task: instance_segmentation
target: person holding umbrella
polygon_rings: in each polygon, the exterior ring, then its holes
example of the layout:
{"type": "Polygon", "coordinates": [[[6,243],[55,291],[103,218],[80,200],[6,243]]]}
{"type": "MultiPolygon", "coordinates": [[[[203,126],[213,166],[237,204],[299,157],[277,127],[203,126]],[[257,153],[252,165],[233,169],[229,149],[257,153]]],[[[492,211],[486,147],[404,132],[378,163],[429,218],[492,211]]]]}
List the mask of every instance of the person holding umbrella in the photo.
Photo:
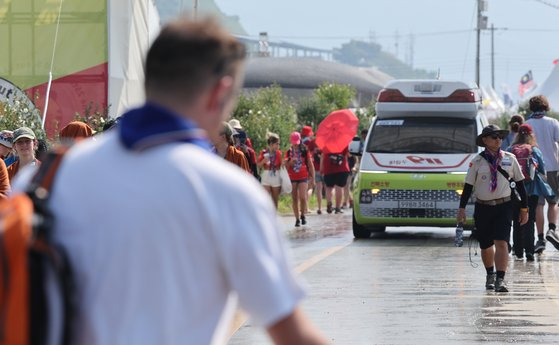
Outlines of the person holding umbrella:
{"type": "Polygon", "coordinates": [[[321,173],[323,176],[326,187],[327,213],[332,213],[332,193],[335,192],[335,207],[334,211],[336,214],[343,213],[341,206],[343,194],[343,189],[347,183],[350,170],[348,161],[349,152],[347,148],[340,152],[332,152],[325,150],[323,152],[323,158],[321,162],[321,173]]]}
{"type": "Polygon", "coordinates": [[[324,178],[324,183],[326,187],[327,212],[332,214],[332,192],[335,191],[335,213],[342,213],[341,206],[343,193],[343,189],[347,183],[350,170],[348,162],[349,153],[348,146],[350,142],[356,134],[359,121],[355,115],[348,109],[333,111],[319,125],[316,135],[316,144],[323,151],[320,168],[320,171],[324,178]]]}

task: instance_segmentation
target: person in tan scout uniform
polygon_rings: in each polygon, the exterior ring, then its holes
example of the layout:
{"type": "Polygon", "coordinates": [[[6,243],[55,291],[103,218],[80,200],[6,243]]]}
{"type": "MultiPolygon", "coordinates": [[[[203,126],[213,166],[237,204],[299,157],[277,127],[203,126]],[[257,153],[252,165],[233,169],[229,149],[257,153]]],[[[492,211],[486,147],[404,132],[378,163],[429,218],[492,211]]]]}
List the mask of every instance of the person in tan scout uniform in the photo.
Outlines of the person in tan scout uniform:
{"type": "Polygon", "coordinates": [[[508,251],[513,210],[511,201],[512,193],[511,187],[515,188],[520,198],[520,210],[519,221],[522,226],[528,219],[528,213],[526,191],[523,183],[524,177],[518,162],[513,154],[500,149],[502,138],[508,134],[508,130],[501,130],[497,125],[489,125],[484,128],[476,140],[477,145],[486,148],[483,152],[473,158],[466,176],[464,189],[462,194],[457,216],[458,223],[466,222],[465,207],[473,191],[476,198],[474,217],[476,236],[479,240],[483,263],[487,271],[486,282],[486,289],[493,289],[497,292],[509,292],[504,279],[508,262],[508,251]],[[504,176],[503,171],[508,175],[508,179],[504,176]],[[493,272],[496,266],[497,273],[493,272]]]}

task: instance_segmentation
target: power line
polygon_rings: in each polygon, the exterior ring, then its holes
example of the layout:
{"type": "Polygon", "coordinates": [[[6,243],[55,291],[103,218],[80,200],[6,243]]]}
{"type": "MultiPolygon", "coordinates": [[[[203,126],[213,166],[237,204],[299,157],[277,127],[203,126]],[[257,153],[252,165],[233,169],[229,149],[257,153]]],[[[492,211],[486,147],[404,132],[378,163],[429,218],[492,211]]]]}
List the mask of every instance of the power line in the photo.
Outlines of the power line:
{"type": "MultiPolygon", "coordinates": [[[[269,35],[275,39],[286,39],[309,40],[349,40],[353,39],[367,41],[371,41],[371,36],[350,35],[344,36],[310,36],[288,35],[269,35]]],[[[475,31],[475,29],[464,29],[460,30],[456,30],[432,32],[417,33],[413,33],[414,37],[422,37],[437,36],[459,34],[470,33],[475,31]]],[[[503,31],[516,32],[534,32],[555,33],[559,32],[559,29],[541,29],[519,28],[506,28],[508,29],[503,31]]],[[[380,39],[393,39],[398,36],[395,34],[378,35],[374,34],[374,40],[377,41],[380,39]]],[[[254,38],[258,38],[258,35],[250,35],[242,37],[254,38]]]]}
{"type": "Polygon", "coordinates": [[[553,8],[558,9],[559,9],[559,5],[554,4],[549,2],[550,1],[542,0],[532,0],[538,2],[553,8]]]}

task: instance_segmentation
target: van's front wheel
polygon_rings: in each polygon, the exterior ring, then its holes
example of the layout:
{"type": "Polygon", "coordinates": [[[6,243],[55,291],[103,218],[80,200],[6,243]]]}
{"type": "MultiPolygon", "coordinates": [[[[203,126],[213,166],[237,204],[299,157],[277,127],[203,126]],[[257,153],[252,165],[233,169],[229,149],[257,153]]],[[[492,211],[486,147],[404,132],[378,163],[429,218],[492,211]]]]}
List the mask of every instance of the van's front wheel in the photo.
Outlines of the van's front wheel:
{"type": "Polygon", "coordinates": [[[353,233],[355,238],[362,239],[369,238],[371,234],[371,231],[364,226],[357,223],[356,220],[354,213],[352,213],[352,225],[353,233]]]}

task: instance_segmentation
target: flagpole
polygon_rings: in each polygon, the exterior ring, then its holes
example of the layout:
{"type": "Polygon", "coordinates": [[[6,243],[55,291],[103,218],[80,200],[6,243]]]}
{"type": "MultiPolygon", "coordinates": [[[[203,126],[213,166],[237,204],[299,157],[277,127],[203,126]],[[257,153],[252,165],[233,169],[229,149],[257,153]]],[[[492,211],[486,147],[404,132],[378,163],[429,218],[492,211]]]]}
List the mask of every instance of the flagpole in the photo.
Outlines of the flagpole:
{"type": "Polygon", "coordinates": [[[60,0],[60,4],[59,9],[56,29],[55,32],[51,62],[49,73],[49,77],[47,85],[46,93],[45,98],[45,103],[43,111],[42,123],[41,124],[43,130],[45,125],[48,107],[50,95],[50,92],[52,84],[52,74],[55,56],[58,35],[60,22],[61,12],[62,8],[63,0],[60,0]]]}

